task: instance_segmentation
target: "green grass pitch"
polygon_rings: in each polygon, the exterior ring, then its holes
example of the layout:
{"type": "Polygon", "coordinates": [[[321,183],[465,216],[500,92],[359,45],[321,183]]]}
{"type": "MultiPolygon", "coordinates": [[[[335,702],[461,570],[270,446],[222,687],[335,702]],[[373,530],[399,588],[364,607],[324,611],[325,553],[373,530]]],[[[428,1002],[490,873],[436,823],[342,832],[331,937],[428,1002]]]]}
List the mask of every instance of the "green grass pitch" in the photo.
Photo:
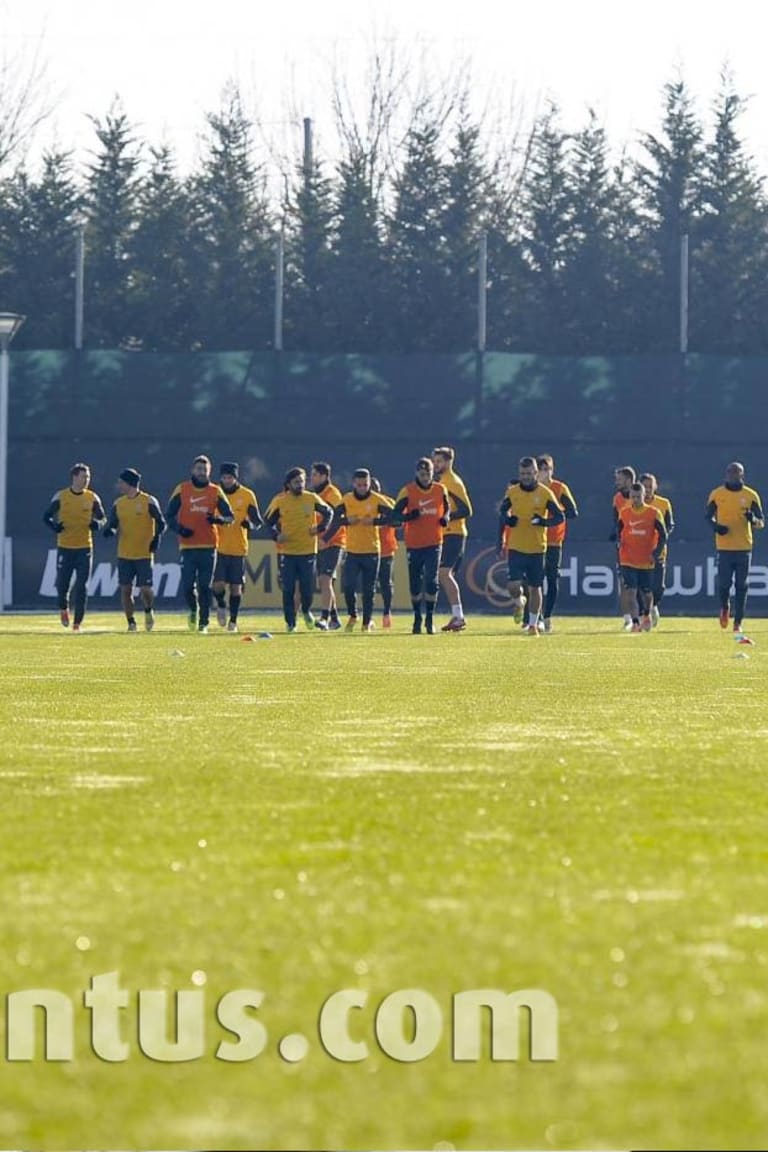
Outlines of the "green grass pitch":
{"type": "Polygon", "coordinates": [[[72,1005],[69,1059],[45,1060],[42,1009],[35,1010],[32,1059],[18,1059],[23,1041],[3,1024],[0,1147],[42,1149],[317,1149],[762,1148],[768,1136],[768,852],[766,814],[768,621],[747,622],[754,646],[737,645],[715,620],[667,619],[650,635],[622,635],[618,618],[558,620],[554,635],[527,639],[505,618],[472,619],[465,634],[413,637],[403,615],[391,634],[285,634],[274,616],[245,617],[245,630],[274,629],[274,639],[246,643],[213,627],[208,637],[187,634],[181,614],[160,616],[153,634],[126,635],[120,615],[89,615],[84,635],[65,633],[52,615],[0,619],[3,733],[0,759],[2,996],[43,989],[72,1005]],[[528,1011],[522,1010],[517,1059],[491,1059],[487,1010],[479,1060],[455,1060],[453,996],[472,989],[544,990],[557,1006],[557,1059],[530,1059],[528,1011]],[[157,1041],[139,1033],[139,992],[168,991],[167,1040],[175,1040],[174,992],[192,993],[185,1061],[153,1059],[157,1041]],[[250,1029],[262,1025],[263,1052],[239,1063],[220,1058],[220,1045],[237,1041],[216,1016],[221,997],[240,989],[261,991],[263,1003],[244,1012],[250,1029]],[[97,1055],[83,991],[105,973],[115,973],[127,1005],[114,1012],[121,1057],[97,1055]],[[328,1052],[318,1033],[319,1010],[332,994],[347,989],[365,1001],[345,1017],[359,1060],[328,1052]],[[386,1003],[389,1029],[401,990],[418,990],[432,1011],[401,1012],[400,1049],[376,1037],[377,1012],[386,1003]],[[422,1060],[401,1058],[432,1035],[422,1060]]]}

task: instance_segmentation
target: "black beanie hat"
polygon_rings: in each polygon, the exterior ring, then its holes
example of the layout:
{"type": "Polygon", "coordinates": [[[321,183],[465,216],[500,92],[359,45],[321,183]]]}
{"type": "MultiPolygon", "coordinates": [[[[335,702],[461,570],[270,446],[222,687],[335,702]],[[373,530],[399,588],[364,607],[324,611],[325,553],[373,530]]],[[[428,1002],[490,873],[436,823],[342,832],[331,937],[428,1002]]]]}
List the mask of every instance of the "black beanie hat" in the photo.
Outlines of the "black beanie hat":
{"type": "Polygon", "coordinates": [[[239,464],[235,462],[224,462],[220,464],[219,475],[230,474],[236,477],[239,477],[239,464]]]}
{"type": "Polygon", "coordinates": [[[125,468],[120,474],[119,478],[131,487],[138,488],[141,481],[141,475],[137,470],[130,468],[125,468]]]}

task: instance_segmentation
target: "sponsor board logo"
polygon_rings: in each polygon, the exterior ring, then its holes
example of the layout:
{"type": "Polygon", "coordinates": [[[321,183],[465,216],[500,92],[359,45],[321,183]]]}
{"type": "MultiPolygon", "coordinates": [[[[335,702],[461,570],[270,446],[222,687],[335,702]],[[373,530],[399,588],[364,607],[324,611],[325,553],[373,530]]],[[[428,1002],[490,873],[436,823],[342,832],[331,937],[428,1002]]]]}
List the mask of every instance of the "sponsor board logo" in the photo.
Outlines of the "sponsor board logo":
{"type": "MultiPolygon", "coordinates": [[[[512,601],[507,589],[508,573],[506,558],[500,559],[494,548],[486,548],[471,556],[466,565],[466,581],[468,589],[493,607],[509,608],[512,601]]],[[[578,555],[572,555],[560,569],[560,595],[573,598],[586,597],[591,599],[612,597],[617,594],[617,573],[610,565],[585,563],[578,555]]],[[[676,597],[687,599],[698,597],[716,597],[718,568],[716,558],[709,557],[702,563],[675,563],[667,567],[665,598],[676,597]]],[[[750,596],[768,596],[768,567],[752,564],[748,581],[750,596]]]]}
{"type": "MultiPolygon", "coordinates": [[[[463,572],[463,581],[467,593],[479,608],[509,610],[507,559],[500,559],[494,547],[487,547],[468,554],[463,572]]],[[[619,591],[617,575],[612,565],[586,562],[584,553],[570,555],[561,567],[560,595],[565,601],[583,599],[604,604],[619,591]]],[[[696,550],[690,547],[691,560],[683,559],[667,566],[665,597],[678,599],[682,609],[697,599],[715,599],[718,571],[716,558],[711,556],[701,561],[694,560],[696,550]]],[[[274,546],[266,542],[251,542],[246,560],[246,583],[243,608],[279,608],[282,603],[274,546]]],[[[47,552],[42,572],[35,590],[14,588],[14,602],[34,601],[35,596],[49,601],[56,598],[56,548],[47,552]]],[[[88,593],[91,598],[104,600],[116,597],[118,590],[118,573],[115,561],[97,561],[88,584],[88,593]]],[[[153,566],[155,592],[159,599],[174,599],[181,593],[181,564],[176,561],[163,562],[156,560],[153,566]]],[[[395,609],[410,609],[406,558],[402,549],[395,555],[395,609]]],[[[749,577],[750,598],[768,597],[768,566],[753,563],[749,577]]],[[[11,602],[8,588],[5,603],[11,602]]],[[[599,547],[591,555],[600,555],[599,547]]],[[[10,566],[6,556],[6,572],[10,566]]]]}

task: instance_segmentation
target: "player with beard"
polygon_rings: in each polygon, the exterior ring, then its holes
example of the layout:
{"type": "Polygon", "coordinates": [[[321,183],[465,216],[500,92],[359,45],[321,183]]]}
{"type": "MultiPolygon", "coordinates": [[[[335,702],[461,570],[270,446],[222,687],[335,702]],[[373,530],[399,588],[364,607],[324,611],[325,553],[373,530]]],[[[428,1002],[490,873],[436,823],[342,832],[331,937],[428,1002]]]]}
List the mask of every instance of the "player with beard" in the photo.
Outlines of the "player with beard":
{"type": "MultiPolygon", "coordinates": [[[[282,595],[284,619],[288,633],[296,633],[297,610],[295,596],[297,585],[299,590],[299,604],[306,628],[313,631],[317,623],[311,611],[315,583],[318,537],[329,528],[334,517],[334,509],[314,493],[306,491],[306,471],[300,467],[292,467],[285,474],[283,490],[271,500],[266,513],[266,522],[278,547],[279,578],[282,595]]],[[[320,621],[324,631],[326,622],[320,621]]]]}
{"type": "Polygon", "coordinates": [[[362,631],[368,632],[373,630],[372,618],[375,586],[380,563],[380,542],[379,527],[388,521],[393,502],[373,489],[369,469],[359,468],[353,474],[352,490],[344,494],[341,504],[337,508],[331,530],[332,534],[337,523],[347,527],[346,554],[343,573],[343,591],[349,616],[345,631],[353,632],[358,619],[356,593],[359,578],[362,592],[362,631]]]}
{"type": "Polygon", "coordinates": [[[439,582],[446,595],[452,615],[450,621],[442,627],[441,631],[462,631],[466,626],[459,586],[457,579],[465,551],[468,533],[467,521],[473,514],[472,504],[463,479],[454,471],[455,451],[451,446],[441,446],[432,450],[435,480],[444,485],[449,495],[450,519],[444,533],[439,570],[439,582]]]}
{"type": "Polygon", "coordinates": [[[255,492],[239,482],[239,464],[235,462],[223,462],[220,466],[220,485],[233,511],[234,519],[231,524],[222,526],[219,531],[219,540],[213,582],[213,594],[217,605],[216,612],[218,626],[225,627],[231,634],[238,631],[238,616],[244,590],[245,576],[245,563],[248,552],[249,531],[257,531],[263,524],[255,492]],[[229,585],[229,613],[227,615],[226,592],[229,585]]]}
{"type": "MultiPolygon", "coordinates": [[[[317,580],[319,586],[321,609],[321,619],[316,623],[320,627],[326,626],[327,630],[338,630],[341,626],[338,615],[334,584],[343,557],[347,534],[346,526],[342,523],[338,527],[334,516],[335,529],[327,543],[324,535],[318,536],[318,553],[316,563],[317,580]]],[[[331,465],[323,460],[311,464],[310,481],[313,492],[336,511],[343,499],[340,489],[331,481],[331,465]]]]}
{"type": "MultiPolygon", "coordinates": [[[[543,599],[542,618],[542,628],[545,633],[552,633],[552,617],[558,598],[560,571],[567,528],[567,521],[578,517],[578,510],[574,498],[567,484],[554,476],[554,461],[551,454],[544,453],[536,457],[539,478],[539,482],[551,489],[564,513],[565,521],[547,530],[547,548],[545,556],[545,576],[546,592],[543,599]]],[[[524,627],[529,626],[529,613],[526,607],[523,620],[524,627]]],[[[529,600],[529,590],[525,585],[522,592],[529,600]]]]}
{"type": "Polygon", "coordinates": [[[630,466],[623,466],[615,469],[614,476],[615,490],[612,503],[613,515],[613,531],[610,537],[611,542],[617,542],[617,527],[618,515],[621,508],[630,502],[632,485],[636,482],[636,470],[630,466]]]}
{"type": "MultiPolygon", "coordinates": [[[[617,552],[616,561],[617,587],[619,591],[619,603],[623,603],[622,589],[621,568],[618,558],[618,521],[621,508],[629,504],[632,485],[636,482],[636,473],[634,468],[630,466],[623,466],[615,469],[614,476],[615,490],[612,503],[613,522],[609,540],[616,545],[617,552]]],[[[633,618],[631,613],[624,612],[624,625],[627,630],[631,629],[633,618]]],[[[638,598],[638,612],[642,606],[638,598]]]]}
{"type": "Polygon", "coordinates": [[[211,590],[218,539],[218,527],[232,523],[234,514],[220,486],[211,482],[211,461],[206,455],[199,455],[193,462],[190,478],[177,485],[172,494],[166,512],[167,524],[179,535],[182,571],[182,588],[189,608],[188,625],[190,631],[208,634],[211,590]]]}
{"type": "Polygon", "coordinates": [[[553,492],[538,481],[538,469],[535,457],[525,456],[519,460],[518,481],[508,487],[501,503],[498,531],[498,552],[502,555],[505,539],[505,527],[511,530],[507,533],[509,590],[513,600],[515,623],[521,623],[526,603],[523,587],[527,584],[530,592],[528,636],[538,636],[547,545],[547,530],[563,522],[564,514],[553,492]]]}

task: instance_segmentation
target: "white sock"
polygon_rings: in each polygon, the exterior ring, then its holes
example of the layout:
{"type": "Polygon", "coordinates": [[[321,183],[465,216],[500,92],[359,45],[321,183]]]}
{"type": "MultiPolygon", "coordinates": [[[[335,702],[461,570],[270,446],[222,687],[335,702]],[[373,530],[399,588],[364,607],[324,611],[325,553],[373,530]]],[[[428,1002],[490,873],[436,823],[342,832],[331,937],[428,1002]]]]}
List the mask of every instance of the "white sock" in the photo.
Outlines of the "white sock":
{"type": "Polygon", "coordinates": [[[630,613],[624,613],[624,623],[628,623],[631,624],[632,622],[632,617],[630,613]]]}
{"type": "Polygon", "coordinates": [[[459,602],[452,606],[452,616],[457,619],[463,618],[462,604],[459,602]]]}

